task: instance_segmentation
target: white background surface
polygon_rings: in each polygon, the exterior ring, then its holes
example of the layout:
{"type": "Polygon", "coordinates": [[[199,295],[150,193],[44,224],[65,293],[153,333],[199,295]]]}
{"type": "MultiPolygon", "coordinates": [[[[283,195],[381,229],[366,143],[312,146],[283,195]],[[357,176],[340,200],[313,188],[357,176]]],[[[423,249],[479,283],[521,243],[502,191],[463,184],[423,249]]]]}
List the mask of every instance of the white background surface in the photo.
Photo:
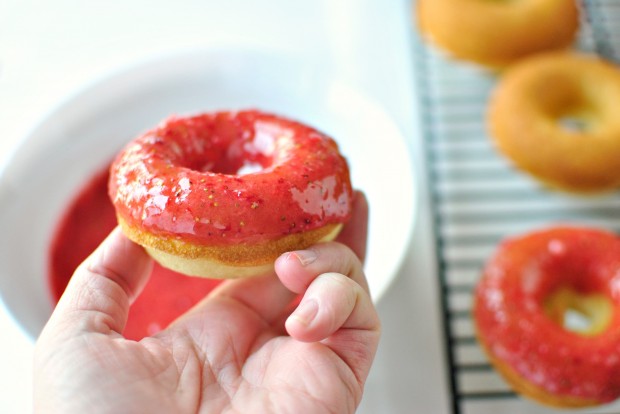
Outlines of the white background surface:
{"type": "MultiPolygon", "coordinates": [[[[208,46],[219,47],[230,45],[271,49],[321,60],[330,69],[380,102],[396,121],[407,138],[414,160],[418,158],[416,128],[409,41],[409,2],[402,0],[303,0],[227,1],[197,0],[178,2],[148,0],[91,2],[63,0],[50,2],[29,0],[0,0],[0,156],[3,160],[33,123],[73,91],[126,64],[164,52],[208,46]]],[[[359,412],[369,413],[448,412],[434,280],[428,235],[429,223],[423,219],[418,224],[405,262],[396,280],[378,305],[384,328],[384,334],[359,412]]],[[[2,307],[0,311],[0,413],[22,413],[31,411],[31,357],[33,341],[25,336],[2,307]]],[[[427,217],[426,200],[422,198],[420,217],[427,217]]],[[[425,191],[421,177],[421,193],[425,191]]]]}

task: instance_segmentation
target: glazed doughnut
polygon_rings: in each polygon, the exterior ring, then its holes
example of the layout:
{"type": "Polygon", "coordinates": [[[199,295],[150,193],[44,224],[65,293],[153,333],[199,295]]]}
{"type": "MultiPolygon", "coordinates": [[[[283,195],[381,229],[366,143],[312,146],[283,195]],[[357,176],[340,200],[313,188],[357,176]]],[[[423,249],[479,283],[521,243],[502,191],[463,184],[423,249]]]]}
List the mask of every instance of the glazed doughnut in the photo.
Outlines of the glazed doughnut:
{"type": "Polygon", "coordinates": [[[620,239],[614,234],[603,230],[564,226],[544,229],[504,241],[487,263],[475,291],[473,313],[478,339],[492,363],[518,393],[550,406],[561,407],[582,407],[608,403],[620,396],[620,239]]]}
{"type": "Polygon", "coordinates": [[[620,99],[620,71],[617,67],[594,56],[566,53],[551,53],[528,58],[508,69],[498,84],[490,100],[488,112],[488,122],[489,132],[500,152],[504,154],[519,168],[527,172],[549,186],[568,191],[585,193],[610,190],[620,185],[620,120],[618,114],[618,103],[620,99]]]}
{"type": "Polygon", "coordinates": [[[454,57],[475,62],[486,66],[498,68],[506,66],[528,55],[548,50],[563,49],[569,47],[574,41],[579,25],[579,11],[575,0],[530,0],[508,1],[472,0],[418,0],[416,12],[417,25],[420,31],[432,42],[445,50],[454,57]]]}
{"type": "Polygon", "coordinates": [[[224,111],[170,119],[129,143],[112,164],[109,185],[109,193],[115,207],[119,225],[129,238],[145,247],[151,256],[164,266],[188,275],[215,278],[245,277],[263,273],[272,268],[274,260],[283,252],[305,248],[320,241],[333,240],[351,215],[352,191],[347,163],[334,140],[324,134],[304,124],[271,114],[255,111],[228,112],[224,111]]]}

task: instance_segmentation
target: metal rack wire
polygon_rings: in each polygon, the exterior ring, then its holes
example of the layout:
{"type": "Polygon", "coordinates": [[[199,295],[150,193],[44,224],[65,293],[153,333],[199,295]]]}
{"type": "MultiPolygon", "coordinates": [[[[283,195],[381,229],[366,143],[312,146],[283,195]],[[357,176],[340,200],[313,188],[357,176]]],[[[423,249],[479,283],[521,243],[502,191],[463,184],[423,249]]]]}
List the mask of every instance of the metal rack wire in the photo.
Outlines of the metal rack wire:
{"type": "MultiPolygon", "coordinates": [[[[620,194],[616,193],[597,197],[581,198],[544,189],[530,178],[512,168],[506,160],[497,154],[487,136],[485,122],[487,99],[497,80],[496,75],[464,62],[452,60],[416,37],[414,57],[421,112],[422,131],[427,159],[435,217],[436,248],[444,326],[446,355],[449,363],[453,413],[495,413],[550,412],[544,408],[524,400],[512,391],[489,364],[474,336],[470,310],[473,289],[485,261],[503,238],[560,222],[597,226],[620,232],[620,194]]],[[[620,62],[620,0],[585,0],[583,4],[583,16],[578,48],[620,62]]],[[[587,412],[606,413],[620,413],[620,404],[613,404],[587,412]]]]}

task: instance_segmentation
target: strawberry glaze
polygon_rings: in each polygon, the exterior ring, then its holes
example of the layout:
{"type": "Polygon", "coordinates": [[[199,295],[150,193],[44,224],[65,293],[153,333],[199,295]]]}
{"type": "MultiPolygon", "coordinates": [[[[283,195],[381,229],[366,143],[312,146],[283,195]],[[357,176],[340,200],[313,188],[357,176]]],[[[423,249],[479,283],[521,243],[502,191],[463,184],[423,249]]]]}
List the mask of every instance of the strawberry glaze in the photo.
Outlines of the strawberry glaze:
{"type": "Polygon", "coordinates": [[[614,234],[594,229],[559,227],[533,233],[503,242],[496,253],[486,265],[482,278],[475,292],[474,315],[479,339],[494,358],[502,361],[527,381],[556,396],[569,396],[607,402],[616,399],[620,394],[620,300],[620,239],[614,234]],[[569,288],[583,295],[599,293],[608,297],[614,308],[611,322],[605,331],[598,335],[586,336],[566,329],[546,315],[544,308],[545,299],[560,288],[569,288]]]}
{"type": "Polygon", "coordinates": [[[198,245],[224,245],[241,242],[252,243],[319,228],[327,224],[345,222],[350,216],[352,192],[346,160],[339,154],[337,145],[331,138],[303,124],[277,116],[256,111],[210,113],[184,118],[172,118],[128,144],[111,167],[109,194],[119,215],[131,225],[161,237],[182,239],[198,245]]]}

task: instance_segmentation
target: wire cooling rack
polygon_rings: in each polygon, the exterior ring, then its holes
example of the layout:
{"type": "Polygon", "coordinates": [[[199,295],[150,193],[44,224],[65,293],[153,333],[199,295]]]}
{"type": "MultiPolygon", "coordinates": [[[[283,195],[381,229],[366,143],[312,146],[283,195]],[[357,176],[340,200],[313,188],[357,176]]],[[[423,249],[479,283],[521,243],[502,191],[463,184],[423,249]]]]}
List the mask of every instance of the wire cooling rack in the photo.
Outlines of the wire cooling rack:
{"type": "MultiPolygon", "coordinates": [[[[583,198],[549,191],[524,174],[517,171],[494,149],[486,133],[485,116],[488,96],[498,80],[496,76],[470,64],[450,59],[420,39],[416,32],[414,42],[414,65],[420,102],[422,132],[427,158],[435,225],[437,257],[446,349],[452,394],[452,406],[454,414],[503,413],[546,413],[551,411],[515,394],[489,364],[474,335],[471,313],[472,293],[484,263],[503,238],[558,223],[571,223],[601,227],[620,232],[620,194],[583,198]]],[[[620,0],[589,0],[582,3],[582,21],[578,48],[619,62],[620,38],[620,0]]],[[[591,413],[620,413],[620,403],[585,411],[591,413]]]]}

